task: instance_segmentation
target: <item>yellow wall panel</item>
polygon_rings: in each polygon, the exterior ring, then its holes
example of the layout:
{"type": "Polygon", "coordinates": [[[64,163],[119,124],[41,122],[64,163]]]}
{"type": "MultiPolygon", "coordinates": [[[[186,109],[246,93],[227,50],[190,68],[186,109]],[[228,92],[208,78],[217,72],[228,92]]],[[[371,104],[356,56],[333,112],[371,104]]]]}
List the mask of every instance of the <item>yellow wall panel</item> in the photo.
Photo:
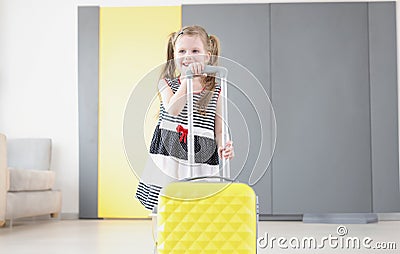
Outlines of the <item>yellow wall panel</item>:
{"type": "MultiPolygon", "coordinates": [[[[99,96],[99,150],[98,154],[99,162],[98,216],[104,218],[148,218],[149,212],[143,208],[134,196],[138,184],[138,180],[125,155],[123,132],[124,115],[126,106],[131,94],[135,87],[143,78],[148,73],[166,60],[166,45],[168,34],[179,29],[181,25],[181,6],[176,6],[162,7],[104,7],[100,9],[100,37],[99,96]]],[[[147,128],[147,133],[143,132],[143,125],[151,125],[148,119],[137,119],[136,129],[129,130],[139,135],[133,135],[132,138],[138,138],[137,143],[142,143],[145,138],[147,144],[151,136],[148,132],[153,126],[147,128]]],[[[146,156],[143,147],[137,147],[138,151],[129,151],[140,155],[139,160],[135,165],[145,165],[146,156]]],[[[148,90],[155,95],[157,83],[149,84],[148,90]]],[[[153,105],[152,112],[158,107],[153,105]]]]}

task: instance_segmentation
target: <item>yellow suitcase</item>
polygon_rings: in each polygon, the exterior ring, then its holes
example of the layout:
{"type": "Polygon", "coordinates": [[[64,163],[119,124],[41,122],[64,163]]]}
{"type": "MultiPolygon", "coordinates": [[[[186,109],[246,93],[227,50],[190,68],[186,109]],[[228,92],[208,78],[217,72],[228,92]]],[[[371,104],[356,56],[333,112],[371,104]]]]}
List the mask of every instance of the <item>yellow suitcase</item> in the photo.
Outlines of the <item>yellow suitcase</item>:
{"type": "MultiPolygon", "coordinates": [[[[185,181],[171,183],[162,189],[158,202],[157,227],[157,250],[159,254],[178,254],[182,253],[189,254],[217,254],[221,253],[254,254],[258,251],[256,242],[258,214],[256,193],[247,184],[232,182],[229,178],[227,182],[191,182],[185,181]]],[[[227,71],[224,67],[206,66],[205,73],[218,73],[221,81],[223,103],[222,110],[223,119],[227,122],[227,88],[226,83],[227,71]]],[[[188,163],[193,177],[194,152],[193,115],[188,113],[188,163]]],[[[193,105],[191,72],[188,71],[187,97],[188,103],[188,112],[193,112],[193,105]]],[[[230,177],[229,166],[229,161],[224,159],[222,163],[222,177],[200,177],[189,179],[194,180],[206,178],[216,178],[225,179],[230,177]]],[[[227,126],[223,125],[222,143],[226,144],[227,136],[227,126]]]]}
{"type": "Polygon", "coordinates": [[[173,254],[184,253],[188,254],[211,253],[222,253],[255,254],[257,251],[256,241],[257,235],[257,203],[256,196],[252,188],[245,184],[240,183],[194,182],[177,182],[168,185],[163,189],[159,199],[158,207],[157,230],[157,249],[159,254],[173,254]]]}

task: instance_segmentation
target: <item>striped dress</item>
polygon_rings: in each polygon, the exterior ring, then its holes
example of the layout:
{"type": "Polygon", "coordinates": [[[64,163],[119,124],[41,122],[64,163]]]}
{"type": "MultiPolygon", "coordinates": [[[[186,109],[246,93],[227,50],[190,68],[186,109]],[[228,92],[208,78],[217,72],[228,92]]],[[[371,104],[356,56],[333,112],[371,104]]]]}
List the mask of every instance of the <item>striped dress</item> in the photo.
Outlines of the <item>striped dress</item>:
{"type": "MultiPolygon", "coordinates": [[[[145,208],[152,210],[155,205],[157,205],[159,193],[162,187],[173,181],[179,180],[185,178],[190,177],[190,169],[187,162],[187,135],[188,117],[187,104],[177,116],[170,115],[165,109],[161,101],[159,120],[155,129],[151,143],[150,150],[150,155],[140,180],[136,194],[136,198],[143,204],[145,208]]],[[[220,92],[220,86],[217,84],[209,102],[204,112],[200,113],[198,109],[197,103],[206,91],[204,90],[193,95],[194,110],[193,114],[195,154],[194,176],[207,176],[219,174],[219,162],[217,146],[214,130],[217,102],[220,92]]],[[[167,83],[174,93],[177,91],[181,82],[177,79],[165,79],[167,83]]]]}

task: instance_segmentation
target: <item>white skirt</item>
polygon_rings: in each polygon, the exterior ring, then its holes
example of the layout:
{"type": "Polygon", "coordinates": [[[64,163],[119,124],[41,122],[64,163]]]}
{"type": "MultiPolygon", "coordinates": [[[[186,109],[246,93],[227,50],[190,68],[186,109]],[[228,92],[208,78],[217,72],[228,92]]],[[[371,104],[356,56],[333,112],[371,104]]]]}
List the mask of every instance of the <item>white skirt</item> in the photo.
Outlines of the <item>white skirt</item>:
{"type": "Polygon", "coordinates": [[[217,165],[199,164],[199,163],[192,165],[193,174],[192,176],[190,172],[191,170],[186,160],[182,160],[169,156],[158,154],[151,154],[148,158],[136,193],[136,197],[147,209],[152,210],[154,206],[158,204],[158,197],[160,192],[163,187],[172,182],[178,181],[186,178],[204,176],[219,176],[219,166],[217,165]]]}

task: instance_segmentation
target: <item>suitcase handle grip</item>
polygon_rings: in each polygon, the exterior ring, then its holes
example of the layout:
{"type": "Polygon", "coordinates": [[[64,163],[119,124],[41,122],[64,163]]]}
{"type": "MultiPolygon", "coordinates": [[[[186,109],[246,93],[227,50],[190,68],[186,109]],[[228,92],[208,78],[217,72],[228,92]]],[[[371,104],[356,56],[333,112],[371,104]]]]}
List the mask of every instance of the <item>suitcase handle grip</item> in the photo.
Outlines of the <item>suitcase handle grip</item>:
{"type": "Polygon", "coordinates": [[[231,179],[226,177],[216,176],[200,176],[196,177],[193,177],[185,178],[179,181],[185,182],[188,181],[193,181],[205,179],[217,179],[224,180],[230,182],[237,182],[237,180],[231,179]]]}
{"type": "MultiPolygon", "coordinates": [[[[220,66],[216,66],[206,65],[204,68],[203,73],[218,73],[221,78],[226,78],[228,73],[228,70],[224,67],[220,66]]],[[[193,73],[189,68],[186,72],[186,76],[189,77],[193,77],[193,73]]]]}

